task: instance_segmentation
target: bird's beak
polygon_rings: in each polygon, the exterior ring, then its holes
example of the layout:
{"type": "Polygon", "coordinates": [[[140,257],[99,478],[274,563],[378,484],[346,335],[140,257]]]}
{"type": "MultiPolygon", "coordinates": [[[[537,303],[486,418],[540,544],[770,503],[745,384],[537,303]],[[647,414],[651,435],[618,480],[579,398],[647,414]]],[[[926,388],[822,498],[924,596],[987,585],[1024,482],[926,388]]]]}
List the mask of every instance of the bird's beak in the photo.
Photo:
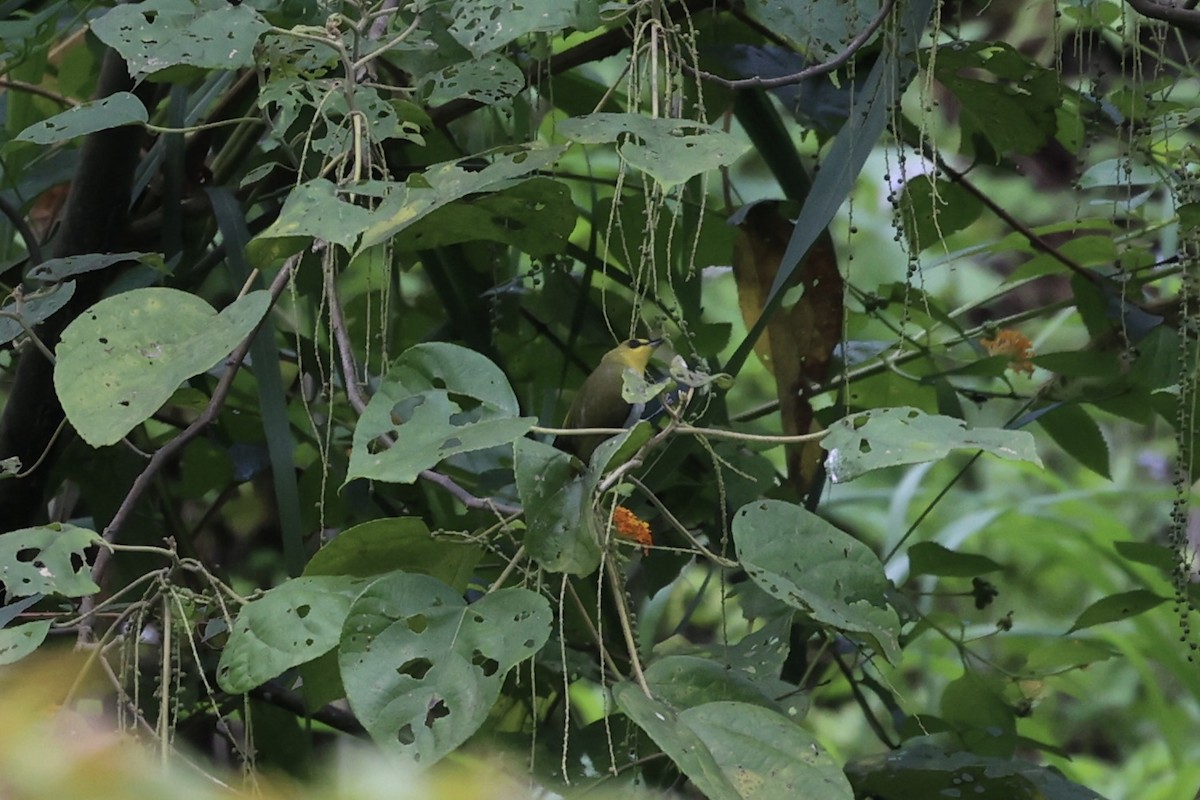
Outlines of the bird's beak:
{"type": "Polygon", "coordinates": [[[661,337],[656,338],[647,340],[647,344],[652,347],[657,347],[665,340],[661,337]]]}

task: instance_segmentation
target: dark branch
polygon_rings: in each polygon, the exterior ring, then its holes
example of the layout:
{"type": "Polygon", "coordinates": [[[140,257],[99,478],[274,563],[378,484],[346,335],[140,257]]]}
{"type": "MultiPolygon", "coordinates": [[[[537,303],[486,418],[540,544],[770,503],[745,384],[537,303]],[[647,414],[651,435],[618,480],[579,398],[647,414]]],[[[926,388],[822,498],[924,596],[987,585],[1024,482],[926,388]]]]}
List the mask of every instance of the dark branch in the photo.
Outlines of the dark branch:
{"type": "Polygon", "coordinates": [[[1195,34],[1200,33],[1200,11],[1193,10],[1171,2],[1161,3],[1154,0],[1126,0],[1127,4],[1142,16],[1167,23],[1184,31],[1195,34]]]}
{"type": "Polygon", "coordinates": [[[872,37],[887,19],[894,5],[894,0],[885,0],[878,13],[865,28],[846,45],[845,49],[827,61],[812,66],[798,72],[773,78],[765,78],[758,76],[742,79],[728,79],[687,65],[683,68],[696,77],[716,83],[730,89],[772,89],[795,84],[834,71],[849,61],[872,37]]]}

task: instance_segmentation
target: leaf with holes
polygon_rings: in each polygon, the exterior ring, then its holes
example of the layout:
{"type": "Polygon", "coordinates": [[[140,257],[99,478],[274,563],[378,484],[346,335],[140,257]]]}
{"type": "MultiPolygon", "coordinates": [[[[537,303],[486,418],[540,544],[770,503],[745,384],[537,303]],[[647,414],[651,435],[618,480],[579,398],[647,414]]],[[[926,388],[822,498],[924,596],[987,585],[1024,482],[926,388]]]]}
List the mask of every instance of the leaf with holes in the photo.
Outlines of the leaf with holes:
{"type": "Polygon", "coordinates": [[[364,232],[358,247],[359,252],[390,239],[435,210],[447,204],[476,193],[498,191],[512,186],[517,179],[523,179],[535,171],[549,168],[566,149],[561,146],[550,147],[508,148],[489,154],[489,163],[481,169],[476,168],[478,159],[453,161],[432,165],[419,174],[414,174],[403,184],[391,184],[394,188],[373,212],[372,223],[364,232]]]}
{"type": "Polygon", "coordinates": [[[218,665],[217,680],[222,689],[235,694],[247,692],[291,668],[313,660],[331,650],[338,642],[344,621],[354,598],[368,582],[349,576],[322,576],[291,579],[247,604],[241,609],[218,665]]]}
{"type": "Polygon", "coordinates": [[[147,111],[140,100],[130,92],[118,92],[105,98],[74,107],[27,127],[16,136],[16,140],[44,144],[53,144],[98,131],[134,124],[144,123],[148,121],[147,111]]]}
{"type": "Polygon", "coordinates": [[[0,629],[0,665],[11,664],[20,660],[36,650],[46,638],[51,624],[51,620],[40,620],[8,628],[0,629]]]}
{"type": "Polygon", "coordinates": [[[839,483],[854,479],[872,470],[898,465],[920,463],[941,459],[954,450],[982,450],[1008,460],[1025,460],[1041,466],[1032,435],[1025,431],[990,428],[971,428],[958,418],[927,414],[910,406],[872,410],[848,416],[830,426],[821,446],[828,450],[827,467],[832,481],[839,483]]]}
{"type": "Polygon", "coordinates": [[[404,352],[388,373],[360,417],[355,429],[347,479],[362,478],[400,483],[413,483],[422,471],[433,467],[448,456],[512,443],[524,435],[537,420],[519,416],[519,405],[504,373],[486,357],[461,346],[436,342],[417,345],[404,352]],[[388,445],[386,438],[394,438],[394,444],[388,445]]]}
{"type": "Polygon", "coordinates": [[[886,658],[894,663],[899,655],[897,636],[900,625],[897,613],[886,600],[889,584],[878,557],[865,545],[804,508],[780,501],[767,500],[744,505],[734,516],[732,532],[742,563],[755,583],[770,595],[806,613],[814,620],[850,635],[859,634],[871,641],[886,658]]]}
{"type": "Polygon", "coordinates": [[[83,597],[100,590],[90,577],[90,567],[85,556],[85,550],[101,541],[99,535],[90,530],[63,523],[53,523],[48,525],[11,531],[0,537],[0,581],[10,597],[22,597],[38,594],[56,594],[68,597],[83,597]]]}
{"type": "Polygon", "coordinates": [[[196,295],[169,288],[142,288],[104,299],[77,317],[64,331],[56,350],[55,387],[67,417],[83,439],[95,448],[115,443],[159,409],[179,387],[182,382],[213,367],[247,337],[266,312],[270,301],[267,291],[257,291],[240,298],[219,313],[196,295]]]}
{"type": "Polygon", "coordinates": [[[549,638],[552,616],[548,602],[538,594],[519,588],[502,589],[468,605],[454,589],[431,577],[398,572],[373,582],[355,601],[345,622],[338,656],[342,678],[353,711],[373,738],[382,746],[405,755],[426,768],[459,746],[479,729],[498,697],[504,677],[515,665],[537,653],[549,638]]]}
{"type": "Polygon", "coordinates": [[[147,0],[146,2],[118,5],[93,22],[91,27],[96,36],[123,56],[132,77],[138,79],[171,67],[182,65],[214,69],[236,69],[254,64],[254,48],[259,36],[270,28],[269,24],[253,7],[218,0],[147,0]]]}
{"type": "Polygon", "coordinates": [[[477,56],[498,49],[524,35],[537,32],[557,31],[570,27],[585,31],[600,26],[597,0],[455,0],[450,12],[450,18],[454,20],[449,29],[452,36],[461,44],[477,56]]]}
{"type": "Polygon", "coordinates": [[[41,291],[23,298],[19,304],[15,301],[4,306],[0,311],[9,316],[0,317],[0,345],[6,344],[24,334],[27,326],[33,327],[59,310],[73,297],[76,287],[75,281],[66,281],[46,291],[41,291]]]}
{"type": "Polygon", "coordinates": [[[604,112],[572,118],[559,123],[558,132],[569,139],[586,144],[599,144],[616,142],[618,151],[625,162],[653,178],[664,187],[672,187],[685,182],[696,175],[731,164],[747,149],[748,144],[716,128],[688,120],[646,117],[642,115],[604,112]]]}
{"type": "Polygon", "coordinates": [[[253,239],[247,246],[247,257],[254,266],[262,267],[299,251],[313,238],[328,241],[347,249],[352,248],[360,233],[369,225],[371,211],[340,199],[337,187],[328,180],[317,178],[300,185],[288,193],[278,217],[268,228],[253,239]]]}

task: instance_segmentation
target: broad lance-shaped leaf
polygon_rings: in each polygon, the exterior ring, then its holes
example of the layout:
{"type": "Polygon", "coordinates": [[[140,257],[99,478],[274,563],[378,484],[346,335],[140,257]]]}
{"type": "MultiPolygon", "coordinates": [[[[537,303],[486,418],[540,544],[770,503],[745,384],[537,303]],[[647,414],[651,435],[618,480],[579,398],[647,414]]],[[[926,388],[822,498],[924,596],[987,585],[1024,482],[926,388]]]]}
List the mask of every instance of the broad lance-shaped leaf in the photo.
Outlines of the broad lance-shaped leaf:
{"type": "Polygon", "coordinates": [[[501,589],[468,605],[456,590],[431,577],[397,572],[375,581],[356,599],[344,623],[338,661],[346,695],[356,715],[377,743],[428,767],[467,740],[482,725],[499,696],[505,675],[517,664],[535,655],[549,638],[553,616],[548,601],[539,594],[520,588],[501,589]]]}
{"type": "Polygon", "coordinates": [[[349,575],[359,577],[373,577],[400,569],[413,573],[427,574],[439,579],[461,592],[465,591],[473,571],[483,554],[482,548],[461,538],[436,538],[420,517],[400,517],[371,520],[343,531],[314,554],[305,567],[303,575],[349,575]]]}
{"type": "Polygon", "coordinates": [[[490,360],[476,352],[457,345],[436,342],[420,344],[406,350],[394,364],[367,405],[355,428],[347,480],[362,478],[411,484],[423,470],[432,468],[447,456],[508,444],[525,435],[537,420],[519,416],[519,405],[504,373],[490,360]],[[395,439],[390,447],[385,438],[395,439]]]}
{"type": "Polygon", "coordinates": [[[143,288],[104,299],[77,317],[65,330],[57,347],[53,383],[68,419],[84,440],[95,448],[115,443],[159,409],[185,380],[214,367],[244,340],[266,313],[270,300],[267,291],[255,291],[237,300],[219,313],[196,295],[169,288],[143,288]]]}
{"type": "Polygon", "coordinates": [[[344,621],[354,598],[368,582],[351,576],[314,576],[288,580],[242,607],[218,664],[217,679],[222,689],[231,693],[245,693],[289,669],[313,660],[331,650],[338,642],[344,621]]]}
{"type": "Polygon", "coordinates": [[[783,715],[763,706],[734,701],[707,702],[681,710],[660,699],[647,697],[636,685],[626,682],[613,686],[613,697],[621,711],[642,728],[692,782],[710,800],[850,800],[854,796],[841,770],[810,734],[783,715]]]}
{"type": "Polygon", "coordinates": [[[15,139],[40,144],[54,144],[99,131],[126,125],[144,123],[148,121],[147,111],[140,100],[130,92],[119,92],[99,100],[80,105],[31,125],[17,135],[15,139]]]}
{"type": "Polygon", "coordinates": [[[40,291],[23,299],[19,305],[15,301],[5,305],[1,310],[7,314],[19,316],[20,320],[7,316],[0,317],[0,345],[5,344],[25,334],[26,326],[32,327],[49,317],[60,309],[73,297],[76,287],[75,281],[67,281],[47,290],[40,291]]]}
{"type": "Polygon", "coordinates": [[[12,664],[35,651],[45,639],[49,631],[51,624],[51,620],[42,620],[0,629],[0,665],[12,664]]]}
{"type": "Polygon", "coordinates": [[[970,428],[961,419],[937,415],[929,415],[915,408],[902,407],[871,410],[846,417],[831,425],[821,445],[828,451],[827,466],[830,477],[835,482],[849,481],[871,470],[898,465],[920,463],[937,460],[956,450],[982,450],[1009,460],[1025,460],[1041,466],[1032,435],[1025,431],[990,428],[970,428]]]}
{"type": "Polygon", "coordinates": [[[765,500],[742,506],[733,519],[732,532],[742,564],[756,584],[770,595],[808,614],[813,620],[853,636],[858,635],[872,641],[888,660],[894,662],[899,655],[897,636],[900,624],[896,612],[885,599],[889,584],[880,561],[868,547],[802,507],[779,501],[765,500]]]}
{"type": "Polygon", "coordinates": [[[621,158],[631,166],[645,173],[667,188],[683,183],[695,176],[731,164],[746,151],[747,145],[720,129],[689,120],[648,117],[644,115],[600,112],[566,120],[558,124],[558,133],[577,142],[588,144],[616,143],[621,158]]]}
{"type": "Polygon", "coordinates": [[[68,597],[82,597],[99,591],[99,587],[90,579],[91,568],[85,556],[85,550],[100,541],[100,536],[93,531],[64,523],[53,523],[48,525],[11,531],[0,536],[0,582],[10,597],[25,597],[37,594],[56,594],[68,597]]]}
{"type": "Polygon", "coordinates": [[[560,146],[550,147],[512,148],[491,155],[492,161],[484,169],[475,170],[459,161],[436,164],[402,184],[396,184],[374,212],[358,246],[360,252],[391,238],[434,210],[454,201],[475,193],[500,190],[511,186],[514,181],[553,164],[566,148],[560,146]]]}

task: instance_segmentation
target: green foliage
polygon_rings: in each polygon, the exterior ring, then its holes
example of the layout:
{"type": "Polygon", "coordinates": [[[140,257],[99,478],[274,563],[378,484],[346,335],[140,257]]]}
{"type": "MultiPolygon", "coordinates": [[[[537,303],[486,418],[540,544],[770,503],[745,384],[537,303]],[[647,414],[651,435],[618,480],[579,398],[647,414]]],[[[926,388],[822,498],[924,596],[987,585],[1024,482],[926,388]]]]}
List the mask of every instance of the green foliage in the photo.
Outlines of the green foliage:
{"type": "MultiPolygon", "coordinates": [[[[1195,652],[1191,489],[1198,460],[1195,314],[1197,223],[1195,67],[1144,35],[1119,5],[983,7],[968,25],[931,1],[617,5],[585,0],[458,0],[423,4],[150,0],[95,10],[71,0],[33,0],[2,24],[0,307],[0,524],[0,663],[36,662],[61,628],[76,634],[130,729],[153,732],[165,762],[177,741],[221,739],[253,777],[280,768],[312,784],[321,749],[357,733],[410,770],[387,790],[483,755],[521,786],[563,795],[682,791],[714,798],[1126,797],[1173,800],[1195,790],[1200,750],[1187,724],[1200,708],[1195,652]],[[644,379],[624,381],[623,398],[646,406],[644,419],[597,445],[585,464],[552,445],[565,412],[602,353],[629,336],[666,340],[644,379]],[[728,275],[736,238],[764,263],[759,297],[728,275]],[[788,211],[769,232],[744,227],[746,201],[786,197],[788,211]],[[827,299],[827,342],[797,321],[815,296],[827,299]]],[[[72,709],[99,695],[74,663],[62,697],[37,701],[72,709]]],[[[473,797],[497,789],[451,771],[473,797]]],[[[383,774],[333,766],[337,782],[383,774]]],[[[23,763],[0,735],[0,767],[23,763]]]]}

